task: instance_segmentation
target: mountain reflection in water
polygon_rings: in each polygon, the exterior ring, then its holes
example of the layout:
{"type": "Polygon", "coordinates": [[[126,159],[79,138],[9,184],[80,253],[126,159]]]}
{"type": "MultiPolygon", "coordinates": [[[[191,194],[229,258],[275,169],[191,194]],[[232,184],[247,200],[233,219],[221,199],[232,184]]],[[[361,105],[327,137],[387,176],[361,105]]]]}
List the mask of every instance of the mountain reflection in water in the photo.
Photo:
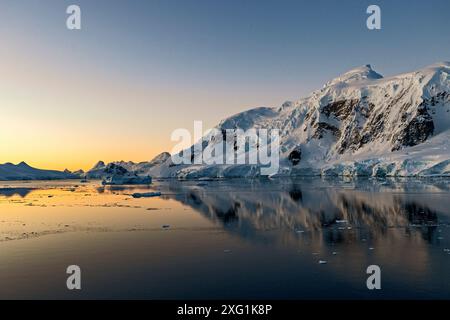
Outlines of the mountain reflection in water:
{"type": "Polygon", "coordinates": [[[322,238],[328,243],[346,242],[353,241],[355,237],[363,239],[376,239],[383,238],[388,230],[395,228],[402,233],[411,233],[411,229],[419,232],[423,241],[431,242],[436,240],[436,231],[440,224],[448,224],[450,219],[448,208],[450,201],[435,201],[431,195],[449,191],[449,185],[445,180],[431,184],[418,183],[410,180],[406,182],[392,180],[384,181],[355,180],[348,182],[313,179],[297,179],[295,180],[232,180],[203,183],[186,182],[182,183],[168,183],[164,192],[167,198],[174,199],[188,205],[211,220],[221,223],[226,230],[246,237],[257,234],[262,238],[267,235],[258,231],[285,230],[276,236],[285,239],[288,234],[295,242],[298,238],[297,234],[302,234],[302,238],[322,238]]]}
{"type": "Polygon", "coordinates": [[[0,245],[2,252],[0,268],[0,282],[6,283],[0,290],[0,297],[70,297],[62,279],[52,277],[74,261],[85,268],[89,290],[83,289],[82,298],[223,299],[308,299],[313,298],[424,299],[450,299],[450,179],[354,179],[285,178],[281,179],[245,179],[206,181],[181,181],[169,180],[155,181],[151,186],[100,186],[96,180],[83,185],[73,181],[57,182],[9,183],[0,189],[0,245]],[[368,290],[366,267],[374,264],[380,266],[382,273],[382,290],[368,290]],[[146,193],[160,190],[161,197],[132,198],[133,192],[146,193]],[[30,266],[44,266],[30,273],[30,266]],[[110,279],[122,279],[119,283],[110,279]]]}

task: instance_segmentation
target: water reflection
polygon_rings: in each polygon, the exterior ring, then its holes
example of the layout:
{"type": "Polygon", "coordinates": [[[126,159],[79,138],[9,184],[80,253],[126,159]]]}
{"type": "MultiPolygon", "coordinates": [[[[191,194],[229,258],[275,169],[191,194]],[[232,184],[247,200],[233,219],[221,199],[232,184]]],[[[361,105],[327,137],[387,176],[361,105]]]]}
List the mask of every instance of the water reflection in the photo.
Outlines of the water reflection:
{"type": "Polygon", "coordinates": [[[99,181],[81,184],[77,181],[54,182],[10,183],[0,188],[0,243],[1,249],[0,282],[7,284],[0,289],[0,296],[23,296],[31,290],[36,290],[28,296],[41,296],[41,287],[52,286],[45,292],[52,297],[59,297],[69,293],[58,289],[63,282],[51,276],[75,260],[85,266],[96,280],[90,290],[83,291],[84,297],[105,297],[115,291],[116,297],[129,298],[128,292],[134,292],[136,298],[315,298],[449,298],[450,234],[450,179],[421,180],[305,179],[197,181],[157,181],[149,187],[135,186],[99,186],[99,181]],[[383,291],[377,294],[366,289],[366,267],[372,264],[380,265],[383,271],[383,291]],[[105,269],[105,265],[114,266],[126,280],[116,286],[109,281],[118,275],[105,269]],[[163,196],[134,199],[132,192],[160,191],[163,196]],[[33,264],[47,266],[29,282],[30,269],[33,264]],[[30,246],[35,247],[33,256],[28,250],[30,246]],[[323,259],[327,264],[318,264],[323,259]]]}
{"type": "Polygon", "coordinates": [[[36,189],[34,188],[13,188],[8,187],[4,188],[0,188],[0,196],[11,197],[16,196],[16,195],[21,197],[23,198],[27,196],[28,194],[34,190],[36,189]]]}
{"type": "Polygon", "coordinates": [[[437,230],[440,225],[449,225],[449,210],[444,210],[450,203],[442,193],[447,193],[449,185],[448,181],[440,180],[425,182],[393,180],[352,180],[348,181],[311,179],[283,180],[232,180],[203,183],[187,182],[168,182],[162,185],[161,189],[166,198],[177,200],[189,206],[206,217],[222,225],[226,230],[240,234],[245,237],[260,231],[279,230],[279,236],[286,237],[285,231],[295,240],[301,235],[303,239],[322,238],[327,243],[337,243],[350,242],[356,239],[378,239],[386,236],[389,230],[396,230],[396,233],[419,233],[422,239],[428,242],[436,241],[437,230]]]}

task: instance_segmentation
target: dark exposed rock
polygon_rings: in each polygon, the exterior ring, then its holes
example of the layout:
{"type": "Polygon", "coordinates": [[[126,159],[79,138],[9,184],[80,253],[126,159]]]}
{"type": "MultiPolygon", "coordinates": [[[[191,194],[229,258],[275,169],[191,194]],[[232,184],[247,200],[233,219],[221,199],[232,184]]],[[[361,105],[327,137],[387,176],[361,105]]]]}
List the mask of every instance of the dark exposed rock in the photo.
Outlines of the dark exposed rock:
{"type": "Polygon", "coordinates": [[[346,150],[350,149],[355,150],[361,146],[361,139],[360,132],[358,127],[348,126],[347,126],[340,142],[340,147],[339,145],[338,152],[339,154],[343,154],[346,150]]]}
{"type": "Polygon", "coordinates": [[[111,163],[107,165],[104,171],[105,174],[114,174],[123,175],[129,172],[128,171],[128,170],[121,166],[117,165],[113,163],[111,163]]]}
{"type": "Polygon", "coordinates": [[[299,146],[292,151],[291,152],[288,157],[289,161],[291,162],[293,166],[297,165],[301,160],[301,150],[299,146]]]}
{"type": "Polygon", "coordinates": [[[423,104],[418,107],[417,115],[410,122],[403,131],[393,137],[393,141],[394,145],[392,151],[400,150],[404,147],[414,146],[427,140],[429,136],[433,135],[434,131],[434,124],[432,118],[427,111],[427,109],[423,104]]]}
{"type": "Polygon", "coordinates": [[[429,107],[429,106],[433,106],[433,107],[440,103],[444,104],[449,102],[450,100],[450,93],[444,91],[437,94],[429,99],[423,99],[423,101],[420,106],[429,107]]]}
{"type": "Polygon", "coordinates": [[[342,100],[334,102],[331,103],[323,107],[322,108],[322,112],[328,117],[331,115],[333,115],[338,119],[342,120],[347,118],[353,111],[355,107],[359,102],[359,100],[357,99],[352,99],[348,100],[342,100]]]}
{"type": "Polygon", "coordinates": [[[360,104],[358,110],[363,117],[368,118],[369,118],[372,113],[372,112],[375,107],[375,106],[373,103],[369,102],[368,103],[360,104]]]}
{"type": "Polygon", "coordinates": [[[327,132],[331,132],[338,140],[335,148],[340,155],[350,150],[357,150],[365,145],[381,138],[391,141],[393,145],[392,151],[398,150],[404,147],[408,147],[416,145],[425,141],[434,134],[435,127],[432,118],[430,114],[435,114],[435,107],[441,104],[446,104],[450,99],[450,94],[446,92],[440,92],[428,99],[424,99],[422,103],[418,106],[415,114],[411,115],[412,103],[404,99],[410,91],[410,88],[406,88],[391,98],[389,95],[386,96],[389,100],[387,107],[383,109],[383,113],[374,114],[375,106],[365,95],[359,99],[353,99],[341,100],[328,103],[320,109],[322,115],[340,121],[339,125],[327,123],[320,118],[316,121],[317,114],[311,111],[306,116],[306,120],[310,119],[310,125],[316,129],[312,137],[318,139],[323,138],[327,132]],[[386,127],[386,119],[388,119],[393,108],[400,109],[399,119],[399,127],[403,128],[400,132],[387,134],[385,131],[386,127]],[[397,105],[401,103],[400,108],[397,105]]]}
{"type": "Polygon", "coordinates": [[[397,141],[392,149],[393,151],[401,149],[403,147],[408,146],[406,147],[414,146],[425,141],[428,137],[432,135],[434,131],[434,124],[431,118],[422,120],[418,120],[417,118],[412,120],[405,130],[397,137],[397,141]]]}
{"type": "Polygon", "coordinates": [[[354,149],[357,149],[374,140],[383,134],[384,128],[384,118],[383,114],[378,114],[378,115],[371,117],[371,119],[365,126],[361,131],[355,131],[354,135],[350,145],[354,146],[354,149]]]}
{"type": "Polygon", "coordinates": [[[323,138],[323,137],[326,132],[327,131],[331,132],[335,137],[339,137],[340,135],[340,130],[334,126],[331,125],[325,122],[320,122],[315,125],[316,129],[315,134],[314,132],[313,138],[319,139],[323,138]]]}
{"type": "MultiPolygon", "coordinates": [[[[394,151],[401,149],[403,147],[407,147],[416,145],[425,141],[434,134],[434,130],[435,128],[433,120],[429,112],[435,113],[435,106],[441,103],[443,104],[448,103],[450,96],[449,92],[440,92],[434,96],[428,99],[424,99],[417,109],[416,115],[409,123],[404,130],[395,136],[393,138],[394,147],[391,149],[394,151]]],[[[402,122],[407,121],[407,115],[406,113],[402,115],[402,122]]]]}

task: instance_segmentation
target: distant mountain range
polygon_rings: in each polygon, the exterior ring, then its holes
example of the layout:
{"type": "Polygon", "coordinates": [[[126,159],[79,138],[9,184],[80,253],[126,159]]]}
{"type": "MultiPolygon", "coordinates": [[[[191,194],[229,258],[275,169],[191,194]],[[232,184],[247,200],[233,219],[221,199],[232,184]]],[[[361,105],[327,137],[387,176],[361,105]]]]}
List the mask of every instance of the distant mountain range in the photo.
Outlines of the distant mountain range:
{"type": "Polygon", "coordinates": [[[154,171],[155,168],[159,168],[161,165],[170,163],[171,154],[167,152],[163,152],[150,161],[137,163],[130,161],[127,162],[123,161],[118,161],[107,164],[100,160],[94,167],[87,172],[84,176],[91,179],[97,179],[104,178],[108,173],[112,168],[113,170],[115,165],[123,168],[130,172],[135,173],[139,175],[149,175],[148,171],[154,171]]]}
{"type": "MultiPolygon", "coordinates": [[[[450,62],[442,62],[411,72],[385,78],[368,65],[353,69],[327,82],[322,88],[295,102],[288,101],[275,108],[262,107],[249,110],[223,120],[215,127],[216,133],[208,135],[195,145],[202,150],[223,144],[233,147],[237,155],[248,153],[247,148],[236,148],[236,141],[225,136],[223,132],[230,129],[280,129],[280,168],[274,176],[292,175],[357,176],[450,176],[450,62]]],[[[148,162],[137,163],[120,161],[114,163],[130,172],[155,177],[196,179],[200,178],[253,177],[260,175],[259,165],[193,165],[187,164],[175,165],[170,154],[165,152],[148,162]]],[[[15,177],[32,179],[55,178],[66,178],[74,173],[34,169],[23,163],[16,166],[10,164],[0,165],[0,179],[15,177]]],[[[109,166],[101,161],[86,173],[77,172],[75,176],[82,174],[89,178],[102,178],[109,166]]]]}
{"type": "Polygon", "coordinates": [[[0,164],[0,180],[42,180],[65,179],[71,179],[80,177],[80,172],[76,173],[73,173],[67,170],[63,172],[54,170],[47,170],[37,169],[30,166],[26,162],[22,162],[16,165],[10,163],[0,164]]]}

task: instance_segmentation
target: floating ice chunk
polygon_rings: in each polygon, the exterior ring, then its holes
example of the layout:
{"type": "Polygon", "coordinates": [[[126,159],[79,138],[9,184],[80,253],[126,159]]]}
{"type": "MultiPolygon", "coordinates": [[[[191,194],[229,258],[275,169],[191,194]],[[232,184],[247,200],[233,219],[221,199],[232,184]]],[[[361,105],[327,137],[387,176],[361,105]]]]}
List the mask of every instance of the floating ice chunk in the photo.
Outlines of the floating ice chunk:
{"type": "Polygon", "coordinates": [[[322,264],[327,264],[327,261],[325,260],[319,260],[319,262],[317,263],[322,264]]]}
{"type": "Polygon", "coordinates": [[[349,221],[345,220],[336,220],[336,223],[346,223],[349,221]]]}
{"type": "Polygon", "coordinates": [[[133,193],[132,196],[133,198],[150,197],[160,196],[161,194],[161,192],[150,192],[146,193],[133,193]]]}
{"type": "Polygon", "coordinates": [[[337,255],[337,252],[332,252],[332,255],[337,255]]]}
{"type": "Polygon", "coordinates": [[[207,176],[205,177],[201,177],[197,179],[200,181],[212,181],[217,180],[211,177],[207,177],[207,176]]]}

